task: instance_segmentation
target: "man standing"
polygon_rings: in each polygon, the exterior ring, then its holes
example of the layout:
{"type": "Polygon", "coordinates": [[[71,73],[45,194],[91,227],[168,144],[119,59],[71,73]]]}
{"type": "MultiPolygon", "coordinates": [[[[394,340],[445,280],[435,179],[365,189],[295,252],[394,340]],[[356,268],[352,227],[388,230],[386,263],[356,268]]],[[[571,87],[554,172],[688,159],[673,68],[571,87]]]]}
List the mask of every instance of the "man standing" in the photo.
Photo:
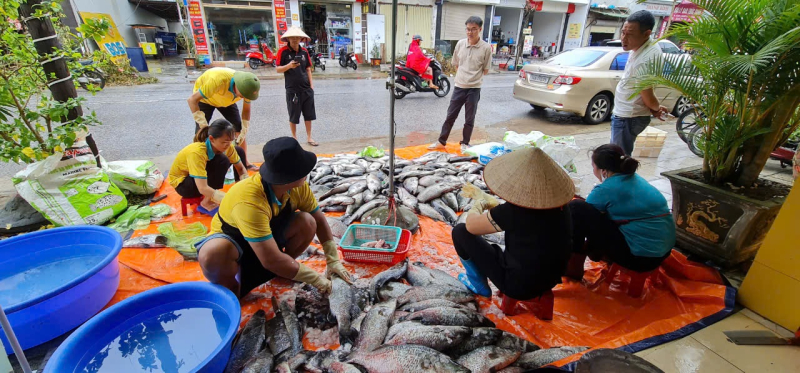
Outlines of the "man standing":
{"type": "Polygon", "coordinates": [[[491,63],[492,50],[490,45],[481,39],[483,20],[473,15],[465,22],[467,38],[459,41],[456,46],[453,54],[452,63],[457,70],[455,78],[455,87],[448,110],[446,119],[442,127],[438,142],[431,144],[428,149],[443,149],[445,146],[455,121],[460,113],[462,106],[465,107],[465,120],[461,145],[462,152],[468,147],[474,126],[475,115],[480,97],[480,89],[484,75],[488,74],[491,63]]]}
{"type": "Polygon", "coordinates": [[[302,113],[307,134],[307,143],[312,146],[319,146],[313,139],[311,133],[311,122],[316,119],[312,72],[312,61],[306,49],[300,46],[300,42],[311,39],[298,27],[292,27],[282,36],[281,41],[289,43],[278,51],[277,56],[278,65],[276,71],[284,74],[285,78],[286,99],[289,115],[290,126],[293,138],[297,139],[296,128],[302,113]]]}
{"type": "Polygon", "coordinates": [[[187,101],[196,124],[195,134],[201,129],[207,127],[215,109],[219,111],[225,119],[233,125],[236,137],[235,141],[241,148],[239,156],[249,169],[257,169],[254,165],[247,163],[245,154],[247,148],[246,137],[250,123],[251,101],[257,100],[260,88],[260,82],[254,74],[247,72],[238,72],[229,68],[216,67],[210,69],[201,75],[195,83],[193,93],[187,101]],[[236,102],[244,99],[241,117],[236,102]]]}
{"type": "Polygon", "coordinates": [[[629,16],[623,26],[621,33],[621,39],[623,50],[631,52],[625,67],[623,76],[616,88],[611,128],[611,143],[618,145],[623,149],[626,155],[630,156],[633,150],[636,137],[649,125],[651,114],[663,121],[661,116],[669,112],[667,108],[660,105],[653,88],[644,89],[639,95],[631,97],[636,92],[635,85],[635,79],[641,75],[641,68],[653,60],[661,57],[662,53],[656,42],[650,39],[651,33],[655,23],[655,18],[650,12],[643,10],[636,12],[629,16]]]}

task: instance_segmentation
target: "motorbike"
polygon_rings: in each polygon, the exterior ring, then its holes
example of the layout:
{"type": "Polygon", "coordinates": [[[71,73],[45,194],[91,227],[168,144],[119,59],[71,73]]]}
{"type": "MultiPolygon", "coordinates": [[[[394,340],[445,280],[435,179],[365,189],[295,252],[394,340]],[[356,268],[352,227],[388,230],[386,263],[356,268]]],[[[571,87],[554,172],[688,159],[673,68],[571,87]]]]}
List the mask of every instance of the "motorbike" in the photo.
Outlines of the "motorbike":
{"type": "Polygon", "coordinates": [[[258,51],[252,51],[247,53],[245,60],[251,69],[257,69],[263,65],[270,65],[276,68],[276,55],[266,43],[262,43],[261,46],[264,52],[258,51]]]}
{"type": "Polygon", "coordinates": [[[94,61],[90,60],[79,61],[83,68],[79,71],[71,71],[72,74],[83,89],[88,91],[90,85],[91,85],[99,89],[103,89],[106,83],[106,77],[104,72],[96,66],[94,66],[94,61]]]}
{"type": "MultiPolygon", "coordinates": [[[[399,64],[395,66],[395,80],[393,88],[395,99],[401,99],[411,93],[419,93],[432,92],[438,97],[444,97],[449,93],[451,86],[449,79],[443,72],[442,64],[431,56],[429,65],[432,69],[433,81],[440,89],[435,90],[426,85],[423,86],[423,80],[420,74],[403,64],[399,64]]],[[[391,87],[391,76],[387,80],[387,87],[391,87]]]]}
{"type": "Polygon", "coordinates": [[[324,72],[326,67],[325,62],[321,59],[322,55],[322,53],[318,53],[315,48],[314,46],[308,46],[307,50],[312,60],[313,64],[313,68],[315,71],[317,67],[320,67],[324,72]]]}
{"type": "Polygon", "coordinates": [[[352,67],[355,71],[357,68],[357,61],[354,52],[347,52],[344,48],[340,48],[339,53],[339,63],[341,67],[352,67]]]}

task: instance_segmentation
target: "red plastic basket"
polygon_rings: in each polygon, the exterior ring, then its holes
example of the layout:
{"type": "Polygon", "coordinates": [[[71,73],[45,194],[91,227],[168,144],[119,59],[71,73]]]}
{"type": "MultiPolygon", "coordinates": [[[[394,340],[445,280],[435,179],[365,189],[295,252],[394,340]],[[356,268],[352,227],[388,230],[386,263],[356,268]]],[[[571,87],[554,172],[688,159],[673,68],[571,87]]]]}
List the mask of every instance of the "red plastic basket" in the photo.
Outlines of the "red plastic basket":
{"type": "Polygon", "coordinates": [[[398,243],[397,249],[393,252],[384,252],[369,250],[346,249],[339,246],[340,251],[341,249],[343,259],[349,262],[377,263],[380,264],[395,264],[404,260],[411,248],[411,232],[407,230],[402,230],[401,236],[398,243]]]}

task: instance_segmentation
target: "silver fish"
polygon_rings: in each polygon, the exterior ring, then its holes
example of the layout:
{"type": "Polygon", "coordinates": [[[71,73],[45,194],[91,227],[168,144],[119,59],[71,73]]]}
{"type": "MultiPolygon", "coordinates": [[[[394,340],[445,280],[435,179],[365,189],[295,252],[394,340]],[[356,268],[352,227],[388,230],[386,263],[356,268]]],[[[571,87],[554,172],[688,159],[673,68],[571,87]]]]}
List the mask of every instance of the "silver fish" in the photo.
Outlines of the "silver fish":
{"type": "Polygon", "coordinates": [[[398,306],[402,306],[409,303],[413,303],[431,299],[442,299],[449,300],[456,303],[463,303],[473,301],[475,298],[474,293],[461,291],[448,286],[444,286],[430,285],[432,286],[418,287],[414,287],[398,298],[398,306]]]}
{"type": "Polygon", "coordinates": [[[347,195],[350,196],[354,196],[361,193],[365,190],[367,189],[368,183],[366,180],[362,180],[364,181],[359,181],[351,185],[348,190],[347,195]]]}
{"type": "Polygon", "coordinates": [[[389,327],[389,323],[396,309],[396,300],[392,300],[374,305],[367,314],[360,331],[354,349],[360,353],[372,351],[381,346],[383,343],[389,327]]]}
{"type": "Polygon", "coordinates": [[[363,193],[363,202],[369,202],[375,199],[379,196],[379,194],[371,191],[369,190],[365,190],[363,193]]]}
{"type": "Polygon", "coordinates": [[[395,335],[404,330],[409,329],[421,327],[425,327],[426,326],[416,321],[403,321],[405,322],[400,322],[390,326],[385,339],[388,340],[394,337],[395,335]]]}
{"type": "Polygon", "coordinates": [[[399,346],[383,346],[369,353],[363,354],[357,354],[348,361],[359,365],[365,368],[370,372],[416,372],[420,373],[437,372],[448,372],[469,373],[469,370],[461,366],[445,355],[433,349],[427,347],[414,345],[403,345],[399,346]]]}
{"type": "Polygon", "coordinates": [[[465,182],[466,181],[462,178],[458,176],[450,175],[446,175],[444,178],[444,182],[461,184],[465,182]]]}
{"type": "Polygon", "coordinates": [[[450,156],[448,160],[449,162],[454,163],[460,162],[471,161],[475,160],[479,157],[473,156],[450,156]]]}
{"type": "Polygon", "coordinates": [[[322,195],[318,198],[318,201],[322,201],[332,196],[347,192],[352,183],[343,183],[331,189],[326,193],[322,195]]]}
{"type": "Polygon", "coordinates": [[[513,366],[520,367],[527,370],[530,369],[537,369],[543,367],[570,356],[587,350],[587,347],[556,347],[554,348],[543,349],[522,354],[513,364],[513,366]]]}
{"type": "Polygon", "coordinates": [[[442,299],[431,299],[423,301],[414,303],[407,304],[402,307],[398,310],[410,312],[414,312],[436,307],[463,308],[467,308],[464,305],[457,303],[442,299]]]}
{"type": "Polygon", "coordinates": [[[408,191],[403,187],[397,187],[398,198],[402,204],[408,207],[414,211],[416,211],[418,207],[418,202],[416,198],[408,191]]]}
{"type": "Polygon", "coordinates": [[[534,344],[511,333],[504,332],[501,337],[496,344],[499,347],[507,349],[516,350],[514,349],[520,350],[524,352],[531,352],[536,351],[540,349],[540,347],[534,344]]]}
{"type": "Polygon", "coordinates": [[[403,185],[407,191],[411,193],[412,195],[416,195],[417,193],[417,189],[419,185],[419,179],[415,177],[409,177],[403,181],[403,185]]]}
{"type": "Polygon", "coordinates": [[[363,193],[360,193],[353,196],[354,202],[354,203],[348,206],[345,215],[352,215],[363,203],[363,193]]]}
{"type": "Polygon", "coordinates": [[[338,174],[341,176],[347,177],[358,176],[364,175],[367,172],[363,169],[359,168],[355,169],[349,169],[344,171],[338,174]]]}
{"type": "Polygon", "coordinates": [[[457,199],[458,209],[460,211],[468,211],[464,209],[470,203],[471,199],[463,196],[459,193],[455,195],[457,199]]]}
{"type": "Polygon", "coordinates": [[[425,176],[434,174],[434,171],[407,171],[409,172],[404,172],[400,174],[396,177],[398,181],[403,181],[407,178],[411,177],[415,177],[419,178],[425,176]]]}
{"type": "Polygon", "coordinates": [[[454,211],[460,211],[459,206],[458,199],[457,201],[456,193],[452,192],[443,195],[441,198],[447,205],[449,207],[454,211]]]}
{"type": "Polygon", "coordinates": [[[470,335],[470,328],[462,326],[443,326],[437,325],[435,326],[423,326],[411,328],[405,328],[399,331],[384,343],[388,345],[419,345],[429,347],[441,351],[460,344],[470,335]]]}
{"type": "Polygon", "coordinates": [[[337,205],[345,205],[343,206],[351,205],[355,202],[354,198],[346,196],[339,195],[334,197],[328,198],[318,203],[319,207],[323,207],[337,205]]]}
{"type": "Polygon", "coordinates": [[[456,184],[437,184],[427,188],[417,196],[418,200],[423,203],[427,203],[432,200],[439,197],[445,193],[451,192],[460,188],[460,185],[456,184]]]}
{"type": "Polygon", "coordinates": [[[324,177],[333,174],[333,169],[330,167],[326,166],[323,166],[315,168],[316,173],[315,177],[311,179],[311,183],[316,183],[324,177]]]}
{"type": "Polygon", "coordinates": [[[414,262],[409,265],[407,277],[410,283],[415,286],[428,286],[432,285],[439,286],[448,286],[462,292],[470,292],[468,288],[456,278],[443,271],[427,267],[423,262],[414,262]]]}
{"type": "Polygon", "coordinates": [[[274,357],[268,350],[263,350],[258,353],[257,357],[248,361],[241,371],[241,373],[268,373],[272,372],[273,365],[274,361],[274,357]]]}
{"type": "Polygon", "coordinates": [[[384,204],[386,200],[382,199],[375,199],[365,203],[354,213],[343,221],[348,226],[355,221],[359,219],[366,213],[384,204]]]}
{"type": "Polygon", "coordinates": [[[372,299],[377,299],[377,295],[378,289],[382,288],[388,281],[395,281],[405,277],[408,266],[408,261],[407,259],[402,262],[374,276],[371,280],[369,286],[369,293],[372,299]]]}
{"type": "Polygon", "coordinates": [[[383,163],[379,162],[373,162],[368,166],[367,170],[370,172],[376,171],[380,170],[383,166],[383,163]]]}
{"type": "Polygon", "coordinates": [[[381,180],[376,174],[372,173],[367,176],[367,188],[371,191],[375,193],[379,193],[382,188],[381,187],[381,180]]]}
{"type": "Polygon", "coordinates": [[[318,179],[315,183],[315,184],[320,185],[327,184],[333,182],[337,182],[343,179],[339,176],[333,175],[328,175],[318,179]]]}
{"type": "Polygon", "coordinates": [[[440,199],[436,199],[431,201],[431,205],[444,217],[449,224],[454,225],[458,219],[458,215],[444,202],[440,199]]]}
{"type": "Polygon", "coordinates": [[[476,180],[471,183],[483,190],[488,190],[488,187],[483,180],[479,179],[476,180]]]}
{"type": "Polygon", "coordinates": [[[473,373],[486,373],[495,372],[506,367],[512,363],[520,356],[521,352],[517,351],[503,349],[495,346],[483,346],[465,355],[458,358],[457,362],[461,365],[469,369],[473,373]]]}
{"type": "Polygon", "coordinates": [[[321,212],[345,212],[347,208],[347,205],[331,205],[333,206],[328,206],[320,207],[321,212]]]}
{"type": "Polygon", "coordinates": [[[329,299],[331,312],[337,321],[339,333],[340,344],[343,345],[346,343],[352,344],[354,332],[351,327],[351,317],[350,310],[353,302],[351,289],[349,284],[334,274],[331,279],[332,283],[332,290],[329,299]]]}
{"type": "Polygon", "coordinates": [[[247,322],[241,332],[231,352],[225,372],[238,372],[246,365],[247,361],[257,354],[264,342],[265,338],[264,329],[266,322],[266,313],[262,310],[258,310],[247,322]]]}
{"type": "Polygon", "coordinates": [[[384,301],[392,298],[396,298],[402,295],[407,291],[411,289],[412,287],[403,283],[397,282],[390,282],[385,285],[378,290],[379,300],[384,301]]]}
{"type": "Polygon", "coordinates": [[[371,163],[364,159],[357,159],[355,162],[356,165],[364,169],[368,169],[371,163]]]}
{"type": "Polygon", "coordinates": [[[333,361],[330,365],[329,371],[333,373],[362,373],[360,369],[351,364],[345,363],[338,361],[333,361]]]}
{"type": "Polygon", "coordinates": [[[471,329],[471,335],[466,338],[464,342],[446,351],[451,356],[460,356],[468,353],[480,347],[492,345],[496,343],[500,339],[504,332],[499,329],[487,327],[476,327],[471,329]]]}
{"type": "Polygon", "coordinates": [[[438,221],[447,222],[447,221],[435,208],[430,205],[423,203],[419,203],[418,208],[421,214],[430,218],[438,221]]]}
{"type": "Polygon", "coordinates": [[[272,299],[273,309],[279,310],[279,316],[283,318],[286,329],[289,335],[290,347],[280,355],[275,357],[276,363],[279,364],[292,358],[303,350],[302,339],[302,331],[297,316],[290,307],[287,301],[283,300],[279,302],[274,296],[272,299]]]}
{"type": "Polygon", "coordinates": [[[367,314],[367,312],[363,312],[356,317],[352,319],[351,323],[351,327],[355,330],[360,333],[362,325],[363,322],[367,314]]]}
{"type": "Polygon", "coordinates": [[[419,185],[426,187],[430,187],[430,186],[444,182],[444,178],[438,176],[434,176],[432,175],[430,176],[425,176],[419,179],[419,185]]]}
{"type": "Polygon", "coordinates": [[[404,321],[419,321],[426,325],[466,326],[474,327],[481,326],[494,326],[493,322],[474,311],[467,310],[463,308],[434,307],[412,313],[404,318],[404,321]]]}

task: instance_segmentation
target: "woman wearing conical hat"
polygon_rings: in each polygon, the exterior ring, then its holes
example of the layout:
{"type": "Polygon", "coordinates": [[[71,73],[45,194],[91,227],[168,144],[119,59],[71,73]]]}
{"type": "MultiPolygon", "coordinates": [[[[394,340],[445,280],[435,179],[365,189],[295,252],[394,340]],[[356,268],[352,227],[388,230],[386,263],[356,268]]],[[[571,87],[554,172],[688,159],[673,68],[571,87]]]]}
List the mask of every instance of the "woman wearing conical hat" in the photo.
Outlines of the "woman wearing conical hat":
{"type": "Polygon", "coordinates": [[[487,278],[505,295],[520,300],[536,298],[560,283],[569,259],[572,246],[571,216],[568,204],[574,196],[574,184],[567,172],[539,148],[530,148],[513,152],[494,159],[485,167],[484,178],[489,190],[507,202],[500,204],[491,196],[471,188],[465,188],[465,195],[470,195],[476,201],[464,224],[456,225],[452,234],[455,248],[466,270],[465,274],[459,274],[459,280],[478,295],[491,296],[487,278]],[[480,236],[505,231],[505,250],[486,241],[480,236]]]}

